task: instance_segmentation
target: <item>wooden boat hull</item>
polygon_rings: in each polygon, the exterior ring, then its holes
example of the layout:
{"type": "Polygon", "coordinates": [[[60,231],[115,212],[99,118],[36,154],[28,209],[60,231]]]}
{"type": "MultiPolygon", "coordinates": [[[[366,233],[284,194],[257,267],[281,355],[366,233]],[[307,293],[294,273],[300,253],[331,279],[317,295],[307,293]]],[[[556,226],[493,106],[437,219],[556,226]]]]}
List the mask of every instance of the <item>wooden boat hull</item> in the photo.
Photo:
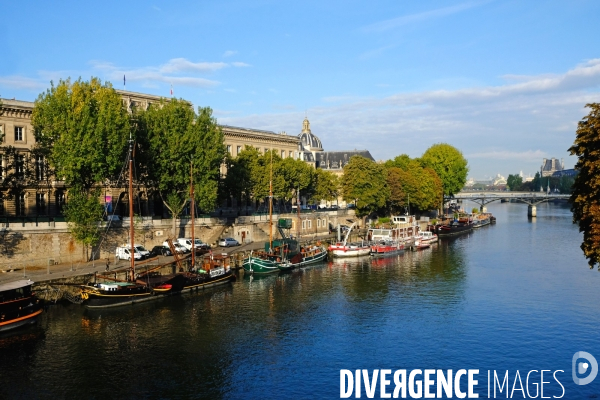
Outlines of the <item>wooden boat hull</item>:
{"type": "Polygon", "coordinates": [[[251,256],[244,260],[242,266],[245,271],[254,274],[267,274],[272,273],[279,272],[278,264],[280,264],[275,260],[265,259],[257,257],[251,256]]]}
{"type": "Polygon", "coordinates": [[[0,332],[4,332],[19,328],[30,324],[34,324],[43,311],[42,303],[31,289],[33,282],[29,280],[21,280],[0,285],[0,332]]]}
{"type": "Polygon", "coordinates": [[[148,287],[141,287],[129,293],[108,292],[89,285],[82,287],[81,295],[86,307],[92,309],[118,307],[156,300],[163,297],[179,294],[202,288],[202,289],[229,283],[235,281],[236,277],[232,269],[220,275],[214,276],[202,276],[199,274],[191,272],[178,274],[168,281],[169,283],[162,284],[156,287],[156,289],[148,287]],[[170,285],[170,289],[166,288],[170,285]]]}
{"type": "Polygon", "coordinates": [[[370,252],[371,256],[378,257],[400,254],[400,253],[404,252],[404,244],[392,245],[385,245],[379,244],[371,246],[371,250],[370,252]]]}
{"type": "Polygon", "coordinates": [[[473,224],[461,224],[459,225],[452,225],[448,226],[448,225],[435,226],[434,231],[438,237],[450,236],[457,235],[469,232],[473,229],[473,224]]]}
{"type": "Polygon", "coordinates": [[[24,309],[19,315],[14,317],[10,319],[6,319],[0,322],[0,332],[3,332],[22,327],[27,325],[34,324],[37,322],[39,315],[41,315],[43,311],[41,307],[37,308],[24,309]]]}
{"type": "Polygon", "coordinates": [[[310,251],[310,252],[303,256],[297,255],[290,260],[289,262],[285,263],[281,262],[278,266],[280,271],[287,271],[316,263],[325,260],[327,256],[327,252],[325,248],[322,247],[317,250],[310,251]]]}
{"type": "Polygon", "coordinates": [[[329,250],[334,257],[356,257],[368,255],[370,254],[371,250],[370,246],[356,246],[358,247],[350,246],[330,246],[329,250]]]}

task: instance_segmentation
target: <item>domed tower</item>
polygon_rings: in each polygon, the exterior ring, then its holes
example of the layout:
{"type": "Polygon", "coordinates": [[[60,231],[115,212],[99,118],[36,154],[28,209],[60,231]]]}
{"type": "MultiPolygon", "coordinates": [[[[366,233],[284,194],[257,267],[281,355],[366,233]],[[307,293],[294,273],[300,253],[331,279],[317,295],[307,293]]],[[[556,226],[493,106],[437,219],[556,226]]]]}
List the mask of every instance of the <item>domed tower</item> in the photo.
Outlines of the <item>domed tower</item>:
{"type": "Polygon", "coordinates": [[[303,122],[303,127],[301,132],[298,136],[300,140],[302,146],[302,150],[312,152],[314,157],[314,152],[319,151],[323,151],[322,144],[319,138],[311,132],[309,119],[305,118],[303,122]]]}

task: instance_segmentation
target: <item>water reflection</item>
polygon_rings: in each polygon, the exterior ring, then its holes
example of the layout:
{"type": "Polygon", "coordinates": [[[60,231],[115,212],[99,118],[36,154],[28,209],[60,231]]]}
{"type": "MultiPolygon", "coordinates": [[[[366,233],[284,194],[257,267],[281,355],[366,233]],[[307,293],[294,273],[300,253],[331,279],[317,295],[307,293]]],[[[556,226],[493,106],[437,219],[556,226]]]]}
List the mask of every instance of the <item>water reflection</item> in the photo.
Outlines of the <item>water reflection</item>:
{"type": "Polygon", "coordinates": [[[318,398],[339,396],[339,368],[461,368],[470,367],[510,369],[530,367],[529,360],[555,370],[578,349],[600,353],[592,333],[600,319],[594,306],[600,299],[597,289],[600,279],[590,274],[578,248],[581,235],[569,221],[569,210],[551,205],[538,208],[538,223],[528,223],[525,204],[499,204],[494,210],[498,223],[455,238],[444,239],[429,249],[381,258],[338,259],[282,274],[249,277],[243,275],[232,285],[120,309],[90,311],[74,305],[52,307],[43,317],[37,334],[23,332],[22,339],[0,339],[0,397],[63,398],[117,397],[122,398],[318,398]]]}

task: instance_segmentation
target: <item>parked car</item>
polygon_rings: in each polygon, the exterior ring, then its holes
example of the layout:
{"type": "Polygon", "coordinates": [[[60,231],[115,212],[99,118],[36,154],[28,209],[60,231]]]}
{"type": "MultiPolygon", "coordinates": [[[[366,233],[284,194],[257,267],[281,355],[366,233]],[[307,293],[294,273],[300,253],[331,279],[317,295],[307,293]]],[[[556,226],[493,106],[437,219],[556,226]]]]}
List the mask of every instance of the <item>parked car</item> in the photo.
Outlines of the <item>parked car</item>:
{"type": "MultiPolygon", "coordinates": [[[[177,242],[172,242],[173,245],[176,251],[180,254],[186,253],[190,251],[189,250],[177,242]]],[[[168,243],[166,241],[161,245],[168,247],[169,247],[168,243]]]]}
{"type": "Polygon", "coordinates": [[[165,246],[161,245],[157,245],[159,246],[154,246],[150,252],[152,256],[156,257],[161,255],[164,256],[171,256],[172,254],[169,248],[165,246]]]}
{"type": "MultiPolygon", "coordinates": [[[[177,242],[191,251],[192,247],[192,242],[191,238],[180,238],[176,240],[178,241],[177,242]]],[[[207,243],[203,243],[200,239],[195,238],[194,241],[194,248],[199,249],[197,250],[205,249],[209,249],[210,247],[207,243]]]]}
{"type": "Polygon", "coordinates": [[[238,246],[239,244],[240,243],[236,240],[232,238],[225,238],[219,240],[218,245],[222,247],[238,246]]]}
{"type": "MultiPolygon", "coordinates": [[[[117,260],[130,260],[131,258],[131,247],[122,246],[118,246],[120,247],[117,247],[115,252],[115,256],[117,260]]],[[[134,252],[133,256],[135,260],[139,260],[144,259],[142,255],[138,250],[134,248],[134,252]]]]}

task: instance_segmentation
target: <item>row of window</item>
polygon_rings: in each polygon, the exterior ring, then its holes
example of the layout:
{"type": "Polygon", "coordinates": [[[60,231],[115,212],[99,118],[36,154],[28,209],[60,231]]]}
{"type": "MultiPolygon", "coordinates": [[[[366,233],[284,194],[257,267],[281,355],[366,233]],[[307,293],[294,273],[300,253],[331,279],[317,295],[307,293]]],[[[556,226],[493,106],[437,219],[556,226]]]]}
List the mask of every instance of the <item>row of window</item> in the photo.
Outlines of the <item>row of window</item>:
{"type": "MultiPolygon", "coordinates": [[[[46,169],[45,160],[43,156],[37,155],[35,161],[35,176],[37,180],[46,180],[46,169]]],[[[21,154],[16,156],[15,168],[15,172],[17,176],[23,178],[25,173],[25,154],[21,154]]],[[[6,163],[4,157],[0,155],[0,177],[4,178],[6,175],[6,163]]]]}
{"type": "MultiPolygon", "coordinates": [[[[311,229],[312,227],[312,220],[308,219],[309,220],[302,220],[302,229],[311,229]]],[[[317,224],[317,228],[326,227],[327,225],[327,220],[325,219],[321,219],[317,218],[316,220],[317,224]]],[[[295,222],[293,219],[292,224],[292,230],[295,229],[295,222]]]]}
{"type": "MultiPolygon", "coordinates": [[[[15,126],[14,129],[14,140],[15,142],[24,141],[24,136],[25,128],[21,126],[15,126]]],[[[0,125],[0,134],[4,134],[3,127],[4,126],[0,125]]]]}
{"type": "MultiPolygon", "coordinates": [[[[48,207],[46,195],[45,193],[36,193],[36,199],[35,210],[37,215],[48,215],[48,207]]],[[[15,197],[15,216],[26,216],[27,212],[27,204],[25,195],[26,194],[22,193],[15,197]]],[[[56,194],[55,198],[57,210],[62,210],[65,203],[65,194],[61,192],[56,194]]],[[[5,215],[5,211],[4,202],[0,201],[0,215],[5,215]]]]}
{"type": "MultiPolygon", "coordinates": [[[[237,151],[235,155],[236,156],[240,154],[244,148],[244,146],[237,145],[237,151]]],[[[227,145],[227,151],[230,155],[234,155],[232,151],[232,145],[227,145]]],[[[281,158],[286,158],[286,150],[281,150],[281,158]]],[[[294,152],[289,150],[288,157],[294,157],[294,152]]],[[[264,148],[264,153],[268,152],[271,149],[267,148],[264,148]]],[[[260,153],[260,147],[256,147],[256,151],[257,149],[260,153]]]]}

